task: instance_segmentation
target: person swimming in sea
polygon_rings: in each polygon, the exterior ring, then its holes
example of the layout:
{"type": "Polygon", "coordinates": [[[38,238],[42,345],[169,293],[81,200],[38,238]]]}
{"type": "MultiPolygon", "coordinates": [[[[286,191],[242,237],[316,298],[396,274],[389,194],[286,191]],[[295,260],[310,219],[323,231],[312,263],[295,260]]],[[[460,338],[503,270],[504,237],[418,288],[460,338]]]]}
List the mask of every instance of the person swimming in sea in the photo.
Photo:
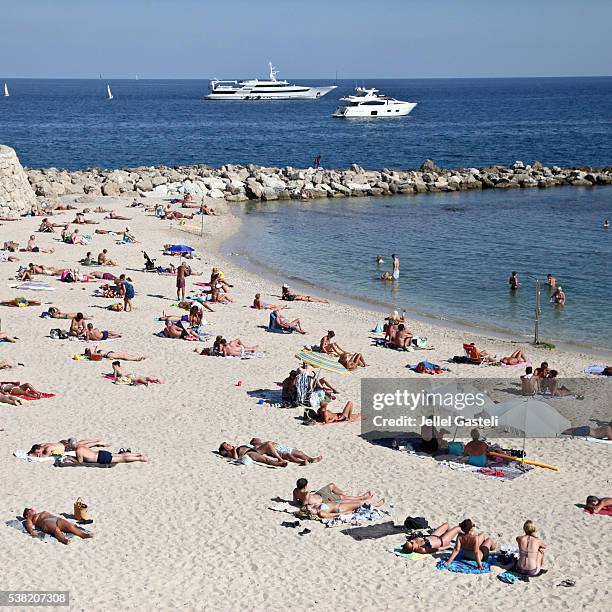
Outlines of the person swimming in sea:
{"type": "Polygon", "coordinates": [[[517,271],[513,271],[508,281],[510,286],[511,291],[517,290],[520,285],[520,284],[517,271]]]}
{"type": "Polygon", "coordinates": [[[606,218],[603,223],[603,228],[605,229],[609,229],[610,225],[609,222],[610,221],[606,218]]]}

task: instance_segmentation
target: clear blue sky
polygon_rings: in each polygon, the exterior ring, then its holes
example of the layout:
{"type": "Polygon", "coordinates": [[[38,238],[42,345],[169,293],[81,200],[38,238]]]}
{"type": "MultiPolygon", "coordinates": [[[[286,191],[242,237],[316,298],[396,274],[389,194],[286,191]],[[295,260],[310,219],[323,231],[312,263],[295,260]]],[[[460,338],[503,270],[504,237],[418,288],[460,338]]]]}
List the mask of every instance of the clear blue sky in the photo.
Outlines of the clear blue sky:
{"type": "Polygon", "coordinates": [[[201,0],[0,0],[0,12],[3,18],[0,35],[0,77],[56,77],[89,78],[102,74],[108,78],[130,78],[137,74],[144,78],[234,78],[266,75],[267,60],[273,60],[283,77],[322,78],[349,78],[612,75],[612,0],[221,0],[217,2],[201,0]]]}

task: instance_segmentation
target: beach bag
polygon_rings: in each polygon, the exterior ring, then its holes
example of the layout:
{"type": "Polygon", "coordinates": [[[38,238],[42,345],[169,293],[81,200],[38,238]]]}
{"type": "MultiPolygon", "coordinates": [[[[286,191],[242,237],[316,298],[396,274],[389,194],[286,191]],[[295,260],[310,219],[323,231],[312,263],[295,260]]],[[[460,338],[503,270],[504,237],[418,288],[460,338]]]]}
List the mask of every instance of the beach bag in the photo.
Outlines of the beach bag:
{"type": "Polygon", "coordinates": [[[375,333],[383,333],[384,331],[384,322],[380,321],[378,321],[374,329],[372,331],[375,333]]]}
{"type": "Polygon", "coordinates": [[[90,523],[94,521],[90,518],[88,506],[80,496],[74,503],[74,510],[73,514],[78,523],[90,523]]]}
{"type": "Polygon", "coordinates": [[[464,443],[462,442],[450,441],[452,442],[448,442],[448,451],[450,455],[457,456],[462,456],[464,451],[464,443]]]}
{"type": "Polygon", "coordinates": [[[411,343],[417,348],[426,348],[428,343],[427,338],[423,337],[416,336],[412,338],[411,343]]]}
{"type": "Polygon", "coordinates": [[[423,517],[412,517],[408,516],[404,522],[404,527],[409,530],[427,529],[429,526],[428,521],[423,517]]]}

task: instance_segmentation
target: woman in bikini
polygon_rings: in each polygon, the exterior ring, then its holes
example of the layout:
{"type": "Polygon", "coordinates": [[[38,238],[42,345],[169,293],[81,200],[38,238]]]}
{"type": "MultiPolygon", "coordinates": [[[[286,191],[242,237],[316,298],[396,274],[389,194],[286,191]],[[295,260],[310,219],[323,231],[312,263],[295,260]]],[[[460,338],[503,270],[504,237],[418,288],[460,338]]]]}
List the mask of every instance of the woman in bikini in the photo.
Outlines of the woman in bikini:
{"type": "Polygon", "coordinates": [[[307,302],[330,303],[326,300],[321,298],[317,298],[309,295],[305,295],[292,293],[287,285],[283,285],[281,299],[287,301],[303,301],[307,302]]]}
{"type": "Polygon", "coordinates": [[[161,380],[156,378],[137,376],[123,371],[119,361],[113,361],[112,366],[113,370],[112,374],[113,380],[116,384],[122,384],[141,385],[148,386],[149,383],[161,384],[161,380]]]}
{"type": "Polygon", "coordinates": [[[134,361],[141,361],[147,358],[142,355],[132,355],[127,353],[114,351],[99,351],[96,345],[93,349],[86,348],[84,352],[84,356],[89,359],[94,355],[99,355],[103,358],[111,359],[115,360],[134,361]]]}
{"type": "Polygon", "coordinates": [[[224,442],[220,445],[218,453],[223,457],[236,460],[241,459],[246,456],[255,462],[276,467],[285,467],[289,464],[284,460],[279,460],[259,452],[255,447],[248,445],[234,446],[226,442],[224,442]]]}
{"type": "Polygon", "coordinates": [[[67,545],[69,541],[65,534],[72,534],[84,539],[91,538],[95,535],[80,528],[65,518],[56,516],[46,511],[38,512],[31,508],[26,508],[23,513],[25,530],[33,537],[37,537],[37,531],[43,532],[52,535],[60,542],[67,545]]]}
{"type": "Polygon", "coordinates": [[[342,412],[338,413],[332,412],[328,410],[328,403],[326,400],[322,400],[317,411],[317,422],[323,424],[327,424],[346,421],[351,422],[361,420],[361,414],[353,414],[353,403],[350,401],[347,402],[342,412]]]}
{"type": "Polygon", "coordinates": [[[528,358],[522,350],[518,350],[514,352],[508,357],[505,357],[500,360],[500,363],[507,365],[516,365],[527,362],[528,358]]]}
{"type": "Polygon", "coordinates": [[[93,317],[83,315],[82,313],[65,313],[60,311],[57,307],[51,306],[47,311],[50,317],[56,319],[73,319],[78,316],[76,314],[81,314],[83,320],[91,319],[93,317]]]}
{"type": "Polygon", "coordinates": [[[451,528],[447,521],[434,530],[429,536],[420,536],[414,537],[405,542],[402,548],[402,552],[406,553],[410,553],[414,552],[422,554],[431,554],[452,547],[452,542],[457,536],[461,528],[457,526],[451,528]]]}
{"type": "Polygon", "coordinates": [[[348,370],[353,371],[360,367],[367,367],[367,364],[364,359],[362,353],[355,353],[353,354],[346,352],[339,357],[338,362],[348,370]]]}
{"type": "Polygon", "coordinates": [[[349,501],[340,501],[328,503],[324,502],[316,504],[308,504],[301,507],[300,513],[306,513],[310,515],[314,515],[322,519],[328,519],[335,518],[342,515],[352,514],[356,510],[360,508],[363,504],[369,504],[375,508],[379,508],[383,506],[385,502],[383,498],[376,502],[371,494],[363,500],[349,501]]]}
{"type": "Polygon", "coordinates": [[[514,569],[522,575],[534,577],[546,572],[542,568],[546,546],[543,540],[535,536],[536,531],[536,527],[533,521],[529,520],[524,523],[524,534],[516,538],[519,549],[519,558],[514,569]]]}
{"type": "Polygon", "coordinates": [[[29,383],[21,383],[18,381],[14,382],[0,382],[0,391],[1,393],[13,396],[21,396],[30,397],[35,399],[39,399],[42,397],[42,393],[38,391],[29,383]]]}

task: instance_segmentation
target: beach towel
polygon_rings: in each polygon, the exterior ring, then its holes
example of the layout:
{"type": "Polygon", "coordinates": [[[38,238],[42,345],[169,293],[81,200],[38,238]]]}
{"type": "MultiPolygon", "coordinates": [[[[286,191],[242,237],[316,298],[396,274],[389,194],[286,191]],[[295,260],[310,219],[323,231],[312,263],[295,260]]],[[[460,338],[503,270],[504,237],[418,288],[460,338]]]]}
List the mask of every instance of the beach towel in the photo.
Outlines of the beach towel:
{"type": "Polygon", "coordinates": [[[13,289],[22,290],[45,291],[52,291],[56,290],[47,283],[42,281],[25,281],[21,283],[14,285],[8,285],[13,289]]]}
{"type": "Polygon", "coordinates": [[[586,367],[584,370],[585,373],[595,375],[601,375],[603,372],[606,366],[600,365],[593,365],[586,367]]]}
{"type": "Polygon", "coordinates": [[[370,504],[364,503],[362,506],[350,514],[341,515],[332,519],[326,519],[322,521],[327,528],[331,528],[348,525],[353,526],[358,526],[365,522],[380,520],[388,516],[387,512],[376,508],[372,508],[370,504]]]}
{"type": "MultiPolygon", "coordinates": [[[[7,521],[4,523],[9,527],[15,529],[31,538],[24,525],[26,519],[20,518],[7,521]]],[[[36,534],[36,538],[46,543],[54,543],[62,545],[55,537],[37,530],[36,534]]],[[[66,534],[65,532],[66,539],[71,540],[79,537],[72,534],[66,534]]],[[[73,519],[69,521],[88,532],[88,530],[77,524],[73,519]]]]}
{"type": "Polygon", "coordinates": [[[516,364],[508,364],[500,363],[501,367],[508,368],[525,367],[530,366],[532,365],[530,361],[523,361],[525,362],[520,362],[516,364]]]}
{"type": "Polygon", "coordinates": [[[442,368],[437,364],[435,364],[426,360],[423,360],[417,364],[411,365],[410,364],[406,366],[413,371],[420,374],[441,374],[445,371],[451,371],[446,368],[442,368]]]}
{"type": "Polygon", "coordinates": [[[497,576],[498,579],[503,582],[507,584],[514,584],[520,580],[518,576],[512,572],[510,571],[505,571],[497,576]]]}
{"type": "MultiPolygon", "coordinates": [[[[612,516],[612,506],[608,506],[601,509],[597,514],[600,515],[612,516]]],[[[585,507],[584,512],[591,514],[595,514],[585,507]]]]}
{"type": "Polygon", "coordinates": [[[138,386],[145,384],[141,382],[135,382],[128,378],[130,377],[122,377],[115,381],[113,374],[102,374],[103,377],[112,381],[116,384],[131,386],[138,386]]]}
{"type": "Polygon", "coordinates": [[[596,438],[589,436],[563,436],[568,438],[573,439],[581,440],[594,443],[611,444],[612,444],[612,440],[596,438]]]}
{"type": "Polygon", "coordinates": [[[407,553],[402,550],[402,546],[398,546],[394,548],[387,548],[386,550],[392,553],[397,556],[401,557],[408,560],[416,560],[423,559],[431,555],[429,555],[413,552],[407,553]]]}
{"type": "Polygon", "coordinates": [[[462,553],[460,553],[450,565],[446,565],[445,561],[449,558],[451,554],[447,555],[436,564],[436,568],[440,570],[447,570],[454,573],[473,574],[486,574],[491,572],[491,565],[494,561],[495,555],[491,555],[488,560],[482,562],[483,569],[478,569],[475,561],[468,560],[463,557],[462,553]]]}
{"type": "Polygon", "coordinates": [[[42,393],[41,391],[41,397],[39,398],[32,397],[13,393],[9,394],[20,399],[29,400],[36,400],[46,398],[50,398],[55,397],[55,394],[51,393],[42,393]]]}
{"type": "Polygon", "coordinates": [[[21,460],[24,460],[28,462],[36,462],[40,463],[44,462],[55,461],[56,458],[63,455],[72,456],[76,456],[76,453],[73,451],[69,451],[60,455],[51,455],[40,457],[32,456],[28,455],[28,451],[24,449],[18,449],[13,452],[13,456],[21,460]]]}

